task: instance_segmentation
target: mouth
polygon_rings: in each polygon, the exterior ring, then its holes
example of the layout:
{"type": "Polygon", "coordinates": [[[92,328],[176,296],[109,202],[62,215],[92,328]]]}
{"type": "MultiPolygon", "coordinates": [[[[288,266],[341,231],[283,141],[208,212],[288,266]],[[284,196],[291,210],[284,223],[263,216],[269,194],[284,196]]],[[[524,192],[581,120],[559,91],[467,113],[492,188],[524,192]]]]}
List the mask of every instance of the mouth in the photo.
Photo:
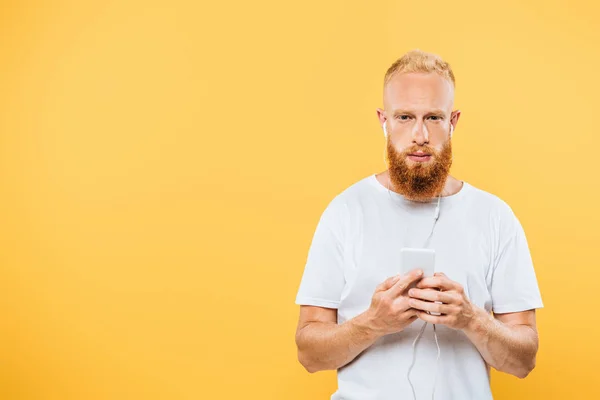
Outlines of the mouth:
{"type": "Polygon", "coordinates": [[[421,152],[418,152],[414,153],[408,154],[408,158],[413,161],[418,162],[425,162],[430,160],[431,158],[431,154],[429,154],[421,152]]]}

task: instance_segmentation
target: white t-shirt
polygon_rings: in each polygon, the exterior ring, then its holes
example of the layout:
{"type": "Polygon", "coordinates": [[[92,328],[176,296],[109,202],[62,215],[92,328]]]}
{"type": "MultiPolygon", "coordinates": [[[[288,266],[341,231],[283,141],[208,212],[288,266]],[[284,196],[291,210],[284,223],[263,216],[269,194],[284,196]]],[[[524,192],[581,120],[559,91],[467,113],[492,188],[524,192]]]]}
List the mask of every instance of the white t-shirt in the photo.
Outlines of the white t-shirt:
{"type": "MultiPolygon", "coordinates": [[[[334,197],[322,214],[315,230],[295,302],[300,305],[311,305],[337,309],[337,322],[341,324],[368,309],[376,287],[387,278],[400,272],[400,248],[405,247],[422,247],[431,231],[437,198],[428,203],[413,202],[383,186],[373,174],[362,179],[334,197]]],[[[462,284],[470,301],[489,312],[500,313],[516,312],[543,307],[528,245],[522,226],[510,207],[498,197],[464,182],[460,192],[440,199],[440,214],[428,247],[436,250],[435,270],[462,284]]],[[[417,320],[401,332],[383,336],[349,363],[337,370],[338,390],[331,395],[331,400],[391,400],[414,399],[406,375],[412,359],[412,344],[424,321],[417,320]]],[[[491,399],[489,368],[476,348],[462,331],[436,325],[441,352],[435,389],[435,400],[491,399]]],[[[437,354],[432,325],[428,324],[416,348],[416,361],[410,376],[418,399],[431,399],[437,354]]]]}

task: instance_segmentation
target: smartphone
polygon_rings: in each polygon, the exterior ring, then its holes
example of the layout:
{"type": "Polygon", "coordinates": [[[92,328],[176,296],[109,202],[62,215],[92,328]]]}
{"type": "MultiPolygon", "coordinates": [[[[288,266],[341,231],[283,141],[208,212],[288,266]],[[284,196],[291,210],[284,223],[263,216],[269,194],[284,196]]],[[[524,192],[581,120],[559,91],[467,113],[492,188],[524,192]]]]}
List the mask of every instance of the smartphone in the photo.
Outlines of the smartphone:
{"type": "MultiPolygon", "coordinates": [[[[431,249],[415,248],[403,248],[400,250],[401,254],[401,273],[405,274],[415,269],[422,269],[424,273],[422,277],[430,277],[434,275],[435,269],[435,250],[431,249]]],[[[418,282],[414,282],[410,287],[415,287],[418,282]]],[[[432,312],[430,314],[439,316],[441,314],[432,312]]]]}
{"type": "Polygon", "coordinates": [[[423,277],[429,277],[433,276],[435,269],[435,250],[431,249],[417,248],[403,248],[400,250],[401,256],[401,273],[405,274],[414,269],[422,269],[424,273],[423,277]]]}

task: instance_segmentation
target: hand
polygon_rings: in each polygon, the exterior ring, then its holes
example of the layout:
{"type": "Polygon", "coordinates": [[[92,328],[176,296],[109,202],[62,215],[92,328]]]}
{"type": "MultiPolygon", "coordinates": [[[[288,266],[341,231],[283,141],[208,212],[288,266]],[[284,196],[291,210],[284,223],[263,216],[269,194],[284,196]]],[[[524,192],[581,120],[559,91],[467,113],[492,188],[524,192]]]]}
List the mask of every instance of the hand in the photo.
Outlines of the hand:
{"type": "Polygon", "coordinates": [[[377,286],[369,308],[366,312],[370,327],[379,335],[384,335],[401,331],[407,326],[417,319],[416,310],[411,308],[408,303],[409,299],[406,292],[413,282],[421,279],[423,273],[422,270],[414,270],[404,275],[397,275],[389,278],[377,286]]]}
{"type": "Polygon", "coordinates": [[[449,279],[444,273],[435,273],[433,277],[424,278],[418,283],[416,288],[410,289],[409,294],[410,298],[409,302],[409,306],[418,310],[417,313],[418,318],[433,324],[442,324],[454,329],[464,330],[470,326],[476,315],[476,308],[469,300],[466,295],[462,286],[458,283],[449,279]],[[428,311],[443,314],[439,316],[429,314],[428,311]],[[441,302],[442,304],[435,303],[435,301],[441,302]]]}

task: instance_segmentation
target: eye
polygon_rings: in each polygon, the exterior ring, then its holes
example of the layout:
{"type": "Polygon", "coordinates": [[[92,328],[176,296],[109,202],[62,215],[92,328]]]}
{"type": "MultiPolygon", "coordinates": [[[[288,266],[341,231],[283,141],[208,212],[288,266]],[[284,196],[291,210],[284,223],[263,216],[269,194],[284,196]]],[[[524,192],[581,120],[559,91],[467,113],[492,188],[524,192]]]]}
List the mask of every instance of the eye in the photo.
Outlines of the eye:
{"type": "Polygon", "coordinates": [[[403,121],[405,121],[410,117],[407,115],[401,115],[397,117],[399,118],[399,119],[403,121]]]}
{"type": "Polygon", "coordinates": [[[440,117],[438,116],[431,116],[430,118],[434,120],[435,121],[441,120],[440,119],[440,117]]]}

